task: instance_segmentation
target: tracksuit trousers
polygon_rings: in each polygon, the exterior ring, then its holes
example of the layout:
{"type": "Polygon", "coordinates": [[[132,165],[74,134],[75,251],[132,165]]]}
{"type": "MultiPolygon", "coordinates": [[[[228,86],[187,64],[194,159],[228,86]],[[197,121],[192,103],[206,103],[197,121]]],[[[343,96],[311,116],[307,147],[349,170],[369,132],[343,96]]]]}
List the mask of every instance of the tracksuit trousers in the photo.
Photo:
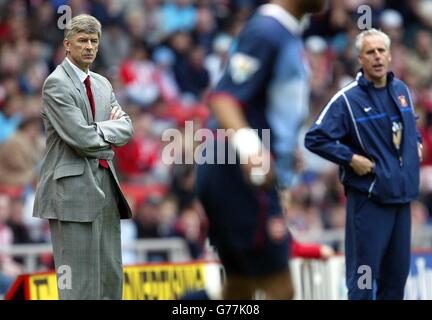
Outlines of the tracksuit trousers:
{"type": "Polygon", "coordinates": [[[365,194],[349,188],[347,192],[347,211],[345,243],[346,273],[346,279],[349,300],[398,300],[403,299],[405,283],[409,273],[410,261],[411,220],[410,203],[398,204],[382,204],[374,202],[365,194]]]}

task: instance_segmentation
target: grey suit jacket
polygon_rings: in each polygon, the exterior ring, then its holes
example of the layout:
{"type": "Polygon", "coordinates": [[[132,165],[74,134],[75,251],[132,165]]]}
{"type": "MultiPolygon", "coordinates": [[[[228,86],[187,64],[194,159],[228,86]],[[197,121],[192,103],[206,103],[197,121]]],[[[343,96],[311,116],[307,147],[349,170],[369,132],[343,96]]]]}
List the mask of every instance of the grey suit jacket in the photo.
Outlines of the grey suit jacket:
{"type": "Polygon", "coordinates": [[[123,146],[132,137],[133,129],[129,116],[125,113],[118,120],[108,120],[112,106],[119,106],[114,94],[112,87],[108,80],[101,75],[91,72],[91,82],[95,105],[95,119],[93,119],[84,84],[80,80],[68,62],[64,60],[46,79],[43,88],[43,105],[41,114],[44,122],[46,133],[46,153],[44,157],[34,205],[33,216],[36,217],[66,221],[85,222],[93,221],[102,212],[103,198],[115,195],[106,195],[96,182],[94,174],[97,170],[99,159],[106,159],[118,190],[119,198],[118,204],[121,218],[131,218],[131,210],[120,188],[117,176],[112,161],[114,154],[112,146],[123,146]],[[95,127],[99,128],[99,134],[95,127]]]}

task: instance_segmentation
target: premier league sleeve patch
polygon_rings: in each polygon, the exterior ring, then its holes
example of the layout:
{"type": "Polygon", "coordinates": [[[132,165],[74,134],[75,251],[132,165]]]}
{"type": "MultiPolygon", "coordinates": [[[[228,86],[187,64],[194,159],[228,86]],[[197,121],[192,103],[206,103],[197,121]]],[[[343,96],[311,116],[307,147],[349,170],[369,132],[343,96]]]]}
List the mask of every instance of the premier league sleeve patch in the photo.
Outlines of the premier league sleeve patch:
{"type": "Polygon", "coordinates": [[[231,58],[229,64],[229,72],[233,82],[237,84],[241,84],[248,80],[253,75],[257,72],[260,67],[260,61],[256,58],[250,56],[243,53],[235,53],[231,58]]]}

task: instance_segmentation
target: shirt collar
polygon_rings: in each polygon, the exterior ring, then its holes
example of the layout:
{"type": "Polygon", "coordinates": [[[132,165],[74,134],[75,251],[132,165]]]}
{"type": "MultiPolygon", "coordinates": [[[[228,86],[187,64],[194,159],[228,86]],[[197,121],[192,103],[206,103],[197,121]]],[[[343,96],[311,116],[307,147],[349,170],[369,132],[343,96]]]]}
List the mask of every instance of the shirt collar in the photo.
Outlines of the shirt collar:
{"type": "MultiPolygon", "coordinates": [[[[366,79],[366,78],[364,75],[364,73],[363,68],[360,68],[357,73],[356,76],[356,80],[357,80],[359,85],[365,87],[374,87],[374,83],[371,81],[366,79]]],[[[387,74],[387,82],[386,86],[392,82],[394,78],[394,74],[392,71],[388,71],[387,74]]]]}
{"type": "Polygon", "coordinates": [[[296,35],[300,35],[303,31],[305,24],[301,21],[296,18],[290,13],[277,4],[271,3],[269,4],[265,4],[261,6],[258,10],[259,13],[263,15],[272,17],[284,26],[287,30],[296,35]]]}
{"type": "Polygon", "coordinates": [[[74,64],[66,57],[66,60],[70,65],[78,77],[81,83],[83,83],[89,74],[87,69],[87,73],[83,71],[78,67],[74,64]]]}

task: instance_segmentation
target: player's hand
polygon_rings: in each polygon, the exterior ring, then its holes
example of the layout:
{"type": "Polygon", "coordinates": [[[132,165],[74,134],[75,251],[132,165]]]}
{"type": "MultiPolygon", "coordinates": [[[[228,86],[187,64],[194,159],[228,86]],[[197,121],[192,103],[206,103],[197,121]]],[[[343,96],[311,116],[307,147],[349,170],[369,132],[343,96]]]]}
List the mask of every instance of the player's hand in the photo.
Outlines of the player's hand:
{"type": "Polygon", "coordinates": [[[114,106],[111,110],[110,116],[110,120],[115,120],[120,119],[123,114],[123,112],[120,107],[114,106]]]}
{"type": "Polygon", "coordinates": [[[356,174],[362,176],[369,173],[372,173],[375,167],[375,164],[369,159],[363,156],[356,154],[354,154],[350,163],[351,168],[352,167],[356,174]]]}
{"type": "Polygon", "coordinates": [[[257,154],[250,156],[247,163],[241,165],[245,176],[246,181],[255,186],[260,188],[267,189],[271,187],[275,181],[275,177],[273,169],[273,163],[270,152],[263,148],[261,152],[257,154]]]}

